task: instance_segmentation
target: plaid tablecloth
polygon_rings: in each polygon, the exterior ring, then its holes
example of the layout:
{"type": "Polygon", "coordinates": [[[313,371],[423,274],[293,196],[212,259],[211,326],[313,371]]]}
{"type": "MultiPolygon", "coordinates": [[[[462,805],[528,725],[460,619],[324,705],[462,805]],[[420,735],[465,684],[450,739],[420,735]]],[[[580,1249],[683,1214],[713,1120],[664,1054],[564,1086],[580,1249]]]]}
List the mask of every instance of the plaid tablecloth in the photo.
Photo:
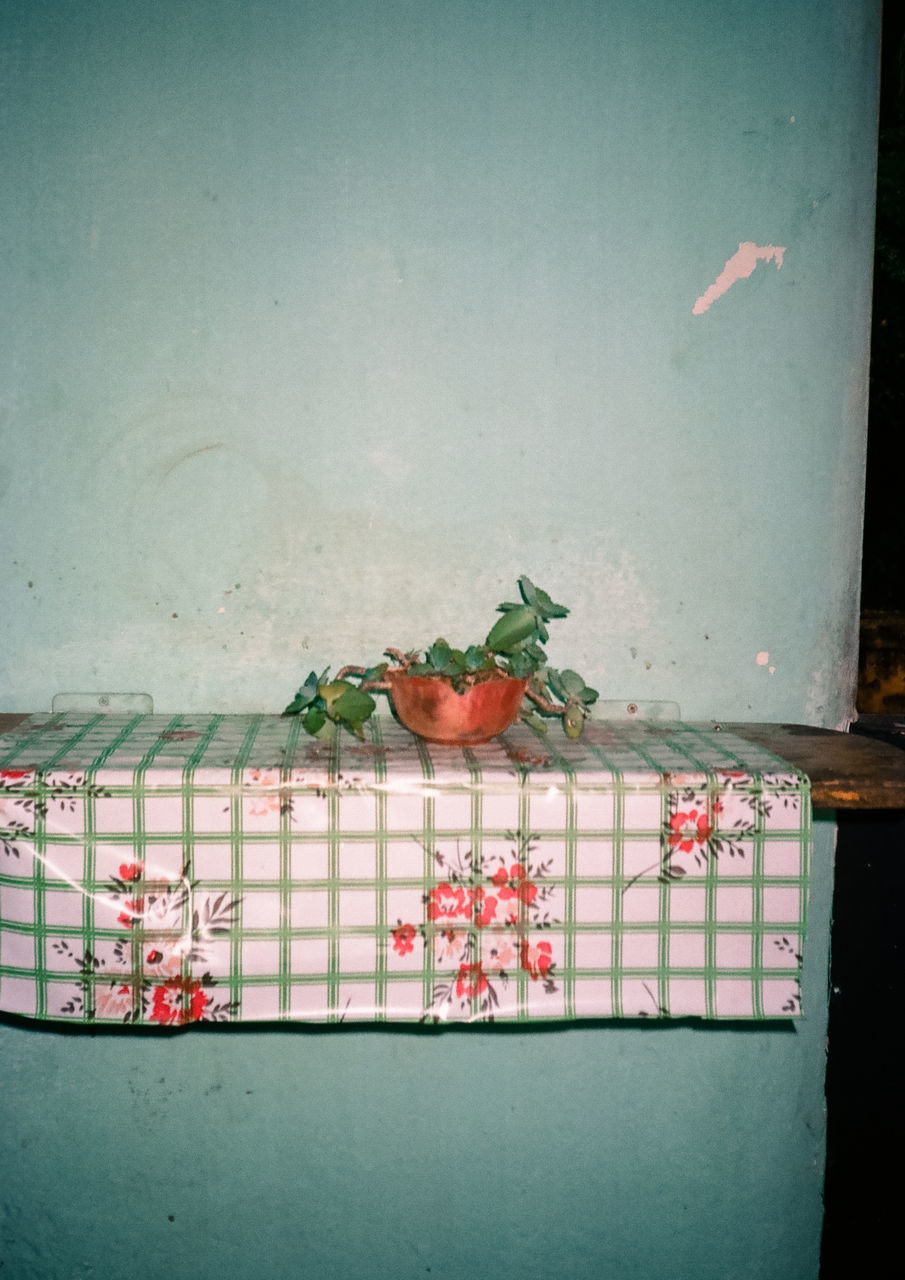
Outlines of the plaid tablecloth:
{"type": "Polygon", "coordinates": [[[810,841],[808,779],[769,753],[726,733],[682,724],[589,723],[578,743],[518,725],[487,746],[463,750],[426,745],[389,719],[372,720],[363,743],[347,735],[329,745],[304,736],[298,720],[265,715],[67,715],[35,715],[0,740],[0,1009],[34,1018],[179,1027],[197,1021],[532,1021],[589,1018],[773,1019],[799,1016],[810,841]]]}

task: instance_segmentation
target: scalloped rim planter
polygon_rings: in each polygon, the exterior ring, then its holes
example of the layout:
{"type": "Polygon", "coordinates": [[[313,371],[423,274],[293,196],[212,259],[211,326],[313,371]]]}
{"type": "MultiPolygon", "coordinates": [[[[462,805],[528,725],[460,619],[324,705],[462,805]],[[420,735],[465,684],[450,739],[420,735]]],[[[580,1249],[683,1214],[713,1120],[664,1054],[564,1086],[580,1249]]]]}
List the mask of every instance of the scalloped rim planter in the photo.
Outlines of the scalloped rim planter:
{"type": "Polygon", "coordinates": [[[509,727],[518,716],[528,680],[509,676],[485,678],[458,694],[447,679],[437,676],[414,676],[401,671],[387,670],[385,677],[396,716],[411,732],[431,743],[456,746],[471,746],[488,742],[509,727]]]}

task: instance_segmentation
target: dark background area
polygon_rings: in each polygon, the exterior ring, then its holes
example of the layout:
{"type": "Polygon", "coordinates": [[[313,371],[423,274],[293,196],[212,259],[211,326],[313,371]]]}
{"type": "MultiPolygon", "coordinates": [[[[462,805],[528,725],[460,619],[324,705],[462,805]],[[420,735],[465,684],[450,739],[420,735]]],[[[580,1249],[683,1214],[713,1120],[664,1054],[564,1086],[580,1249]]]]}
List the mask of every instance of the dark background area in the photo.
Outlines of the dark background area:
{"type": "Polygon", "coordinates": [[[903,497],[901,431],[905,410],[905,244],[902,239],[905,215],[905,4],[888,0],[884,6],[880,106],[876,230],[870,377],[870,392],[862,578],[862,609],[905,611],[905,527],[902,520],[903,497]]]}
{"type": "MultiPolygon", "coordinates": [[[[905,987],[905,964],[900,940],[905,899],[905,811],[873,812],[839,811],[834,891],[827,1092],[828,1142],[821,1280],[893,1274],[899,1269],[899,1224],[904,1187],[901,1152],[905,1135],[901,1099],[902,1065],[895,1029],[905,987]]],[[[905,4],[888,0],[884,4],[869,420],[862,578],[862,679],[858,708],[871,707],[873,694],[864,681],[865,647],[880,642],[891,646],[876,670],[894,681],[902,662],[905,608],[905,523],[902,518],[903,469],[899,439],[905,411],[905,4]]],[[[861,714],[852,731],[877,737],[905,750],[905,714],[861,714]]]]}

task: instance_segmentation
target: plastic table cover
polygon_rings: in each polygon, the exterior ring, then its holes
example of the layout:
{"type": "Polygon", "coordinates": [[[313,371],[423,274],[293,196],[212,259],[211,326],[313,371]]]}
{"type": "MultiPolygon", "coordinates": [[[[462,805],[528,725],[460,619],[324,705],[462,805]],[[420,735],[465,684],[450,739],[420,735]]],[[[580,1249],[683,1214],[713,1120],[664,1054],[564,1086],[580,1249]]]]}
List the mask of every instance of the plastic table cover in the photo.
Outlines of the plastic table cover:
{"type": "Polygon", "coordinates": [[[486,745],[465,750],[428,745],[388,718],[370,722],[364,742],[347,735],[329,743],[306,737],[298,720],[269,715],[70,714],[33,716],[0,739],[0,1009],[30,1018],[179,1027],[198,1022],[284,1021],[523,1022],[601,1018],[785,1019],[801,1016],[800,971],[805,929],[811,810],[807,777],[771,754],[726,732],[678,723],[590,723],[574,743],[556,727],[545,737],[520,724],[486,745]]]}

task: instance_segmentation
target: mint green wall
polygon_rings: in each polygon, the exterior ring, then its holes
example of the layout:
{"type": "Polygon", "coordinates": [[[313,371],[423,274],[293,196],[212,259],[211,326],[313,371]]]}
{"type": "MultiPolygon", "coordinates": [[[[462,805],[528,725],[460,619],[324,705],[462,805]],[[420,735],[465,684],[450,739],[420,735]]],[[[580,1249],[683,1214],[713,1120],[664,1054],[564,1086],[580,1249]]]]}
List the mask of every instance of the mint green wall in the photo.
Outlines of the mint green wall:
{"type": "MultiPolygon", "coordinates": [[[[2,1028],[0,1126],[1,1255],[13,1280],[458,1280],[512,1275],[534,1280],[817,1280],[823,1126],[821,1004],[826,975],[817,946],[811,950],[803,995],[814,1016],[800,1031],[703,1030],[684,1026],[579,1026],[531,1032],[469,1029],[422,1034],[403,1030],[192,1030],[177,1036],[78,1035],[2,1028]]],[[[827,874],[811,904],[817,943],[828,929],[827,874]]],[[[832,829],[818,832],[818,854],[824,873],[832,856],[832,829]]]]}
{"type": "Polygon", "coordinates": [[[385,645],[483,636],[494,607],[524,571],[574,607],[557,654],[612,698],[677,699],[685,716],[844,722],[852,706],[873,191],[878,0],[380,0],[92,0],[3,0],[2,8],[3,474],[7,546],[0,567],[5,613],[1,709],[46,708],[58,690],[147,690],[159,709],[280,710],[311,665],[377,658],[385,645]],[[766,261],[700,315],[692,310],[742,242],[785,248],[782,268],[766,261]]]}
{"type": "MultiPolygon", "coordinates": [[[[433,638],[470,639],[524,571],[574,607],[550,655],[579,667],[606,697],[678,700],[685,716],[845,723],[853,698],[865,417],[878,25],[878,0],[308,0],[3,0],[0,4],[0,224],[3,294],[0,386],[3,634],[0,709],[45,709],[62,689],[148,690],[159,709],[280,710],[307,669],[433,638]],[[705,309],[709,290],[743,242],[773,251],[705,309]]],[[[552,1031],[193,1031],[181,1037],[78,1035],[0,1024],[0,1258],[15,1280],[337,1277],[603,1276],[813,1280],[819,1239],[826,966],[833,829],[820,821],[806,987],[809,1017],[792,1032],[589,1025],[552,1031]]]]}

